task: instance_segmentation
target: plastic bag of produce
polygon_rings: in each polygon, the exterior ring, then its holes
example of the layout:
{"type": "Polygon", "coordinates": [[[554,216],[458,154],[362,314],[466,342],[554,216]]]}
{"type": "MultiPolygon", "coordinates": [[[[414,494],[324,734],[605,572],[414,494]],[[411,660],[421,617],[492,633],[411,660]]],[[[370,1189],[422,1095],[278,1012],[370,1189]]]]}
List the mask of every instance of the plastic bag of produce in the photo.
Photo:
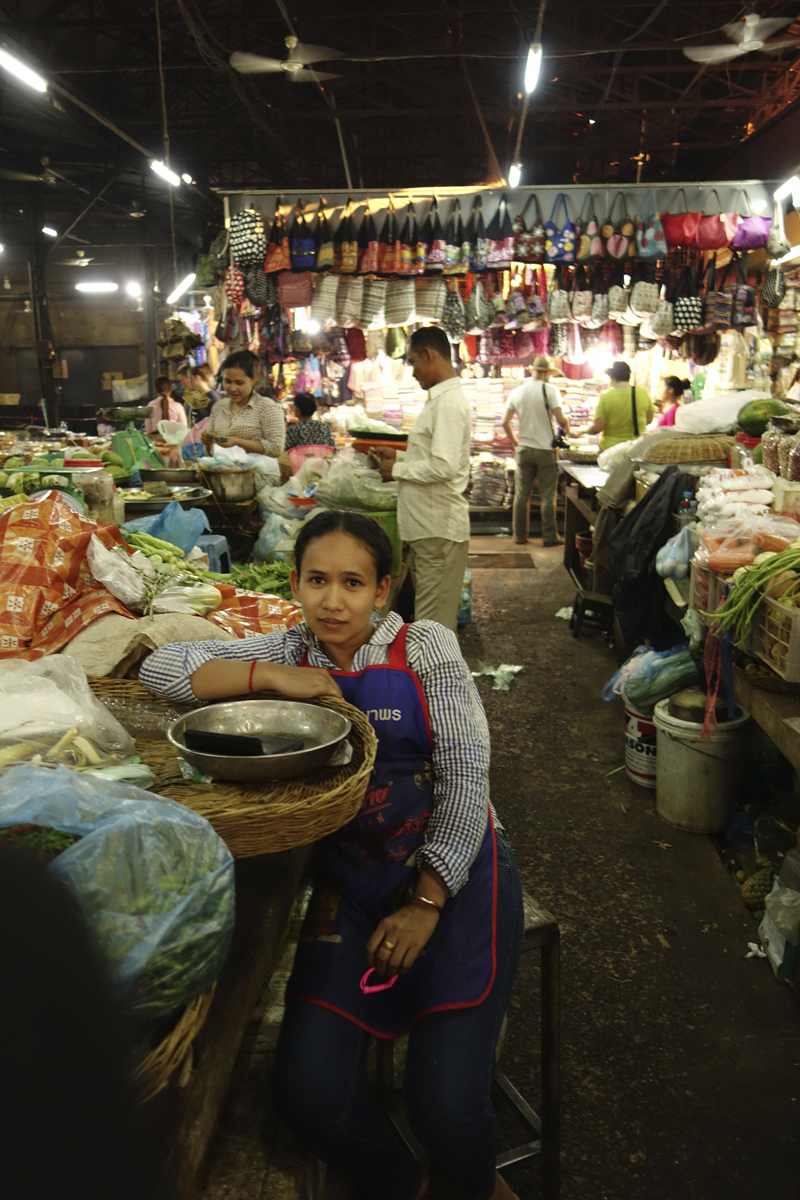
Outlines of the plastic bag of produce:
{"type": "Polygon", "coordinates": [[[124,548],[107,549],[94,534],[87,550],[87,561],[93,577],[128,607],[140,612],[145,595],[147,578],[155,578],[156,572],[142,553],[138,551],[131,557],[124,548]]]}
{"type": "Polygon", "coordinates": [[[603,689],[603,699],[610,700],[619,693],[642,714],[650,715],[659,701],[700,682],[700,666],[690,653],[687,642],[683,642],[665,651],[654,651],[645,646],[640,646],[603,689]]]}
{"type": "Polygon", "coordinates": [[[689,566],[693,551],[690,532],[688,525],[667,542],[658,552],[656,559],[656,571],[663,578],[681,579],[686,578],[689,572],[689,566]]]}
{"type": "Polygon", "coordinates": [[[205,512],[198,508],[184,510],[177,500],[173,500],[158,514],[126,522],[125,528],[145,532],[169,542],[178,547],[186,554],[192,550],[203,533],[210,531],[210,525],[205,512]]]}
{"type": "Polygon", "coordinates": [[[263,563],[272,555],[280,543],[288,538],[293,540],[303,525],[303,520],[293,520],[270,511],[266,515],[265,521],[260,531],[253,553],[255,563],[263,563]]]}
{"type": "Polygon", "coordinates": [[[345,459],[340,459],[333,462],[326,477],[317,484],[314,498],[321,506],[329,508],[352,508],[375,511],[389,511],[397,508],[397,482],[382,482],[379,472],[371,468],[362,468],[345,459]]]}
{"type": "Polygon", "coordinates": [[[134,752],[134,740],[95,696],[89,687],[83,667],[73,657],[49,656],[32,662],[16,659],[0,661],[0,770],[38,755],[49,768],[61,763],[74,769],[83,769],[119,763],[134,752]]]}
{"type": "Polygon", "coordinates": [[[23,765],[0,778],[0,826],[36,825],[74,835],[81,839],[52,862],[50,869],[75,897],[111,970],[114,986],[130,1017],[148,1025],[175,1012],[207,989],[218,976],[229,947],[235,916],[233,858],[225,845],[205,819],[177,803],[130,786],[78,776],[63,767],[53,771],[23,765]]]}

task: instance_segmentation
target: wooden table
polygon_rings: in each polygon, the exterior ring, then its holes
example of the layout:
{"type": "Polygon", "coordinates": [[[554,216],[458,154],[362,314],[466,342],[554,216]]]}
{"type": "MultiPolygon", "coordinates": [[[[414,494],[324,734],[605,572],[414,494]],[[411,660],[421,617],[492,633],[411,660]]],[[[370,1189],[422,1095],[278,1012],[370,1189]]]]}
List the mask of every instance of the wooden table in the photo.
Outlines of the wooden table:
{"type": "Polygon", "coordinates": [[[576,535],[587,531],[595,522],[598,511],[596,493],[608,480],[608,472],[603,471],[594,464],[579,464],[560,461],[559,465],[567,477],[567,486],[565,492],[564,553],[564,565],[578,588],[585,588],[587,581],[575,543],[576,535]]]}
{"type": "Polygon", "coordinates": [[[205,1163],[216,1131],[242,1041],[260,995],[277,962],[282,935],[312,847],[301,847],[293,851],[236,861],[236,921],[231,949],[219,979],[209,1016],[195,1046],[196,1062],[184,1088],[177,1080],[139,1111],[138,1141],[150,1149],[157,1182],[152,1195],[159,1200],[192,1200],[200,1191],[205,1163]]]}
{"type": "Polygon", "coordinates": [[[753,684],[743,669],[734,666],[733,671],[735,698],[748,710],[770,739],[774,742],[796,771],[800,774],[800,733],[785,723],[786,717],[800,717],[800,696],[792,696],[768,691],[753,684]]]}

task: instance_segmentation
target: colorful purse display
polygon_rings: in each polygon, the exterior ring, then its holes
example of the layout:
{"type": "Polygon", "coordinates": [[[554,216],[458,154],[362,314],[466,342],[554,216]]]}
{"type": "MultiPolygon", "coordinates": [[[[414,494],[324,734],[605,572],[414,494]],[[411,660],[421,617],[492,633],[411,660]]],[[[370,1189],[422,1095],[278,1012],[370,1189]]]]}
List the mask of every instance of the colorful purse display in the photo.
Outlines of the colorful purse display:
{"type": "Polygon", "coordinates": [[[366,206],[366,212],[358,231],[358,262],[357,271],[361,274],[369,274],[377,272],[379,256],[379,244],[375,220],[369,208],[368,200],[366,206]]]}
{"type": "Polygon", "coordinates": [[[622,261],[633,256],[635,248],[634,237],[634,225],[627,212],[624,194],[620,190],[614,198],[601,231],[605,244],[607,257],[616,261],[622,261]],[[614,215],[619,200],[623,211],[615,220],[614,215]]]}
{"type": "Polygon", "coordinates": [[[293,223],[289,235],[289,242],[291,266],[294,271],[305,271],[313,269],[316,265],[316,244],[314,235],[309,225],[306,221],[301,200],[298,199],[293,223]]]}
{"type": "Polygon", "coordinates": [[[736,234],[731,244],[731,248],[737,251],[748,251],[763,248],[767,243],[772,224],[772,218],[754,214],[749,196],[746,190],[740,189],[736,199],[735,207],[738,213],[740,197],[747,201],[749,214],[739,214],[739,220],[736,234]]]}
{"type": "Polygon", "coordinates": [[[334,244],[329,222],[325,209],[325,199],[320,197],[315,230],[315,239],[317,250],[315,267],[318,271],[329,270],[334,267],[334,244]]]}
{"type": "Polygon", "coordinates": [[[514,234],[509,214],[506,196],[503,194],[487,229],[488,253],[488,266],[490,270],[504,270],[509,268],[513,259],[514,247],[514,234]]]}
{"type": "Polygon", "coordinates": [[[576,231],[577,240],[576,261],[586,263],[600,260],[605,257],[606,249],[600,233],[600,228],[596,215],[593,196],[589,191],[586,197],[576,231]]]}
{"type": "Polygon", "coordinates": [[[653,261],[665,258],[667,253],[667,245],[661,220],[656,211],[655,191],[650,188],[645,195],[644,205],[637,221],[636,232],[636,254],[639,259],[645,261],[653,261]]]}
{"type": "Polygon", "coordinates": [[[512,226],[514,235],[514,261],[531,264],[540,264],[544,262],[546,237],[545,227],[538,201],[535,194],[531,193],[521,213],[515,218],[512,226]],[[526,227],[525,217],[532,201],[534,205],[534,214],[530,227],[526,227]]]}
{"type": "Polygon", "coordinates": [[[474,201],[471,215],[466,229],[465,236],[471,247],[471,268],[472,272],[486,270],[488,265],[488,245],[482,210],[481,197],[477,196],[474,201]]]}
{"type": "Polygon", "coordinates": [[[381,233],[379,241],[378,262],[378,272],[387,275],[400,274],[402,266],[402,248],[398,232],[396,214],[390,197],[388,210],[381,233]]]}
{"type": "Polygon", "coordinates": [[[704,251],[717,250],[727,248],[735,238],[739,220],[737,213],[723,213],[719,195],[716,189],[712,189],[705,201],[696,232],[694,242],[695,249],[704,251]],[[705,214],[705,208],[711,196],[715,197],[719,210],[717,214],[705,214]]]}
{"type": "Polygon", "coordinates": [[[670,208],[679,194],[682,196],[684,208],[682,213],[674,213],[670,211],[661,214],[660,218],[667,246],[693,246],[701,216],[701,212],[689,212],[684,188],[679,188],[676,192],[670,208]]]}
{"type": "Polygon", "coordinates": [[[276,206],[275,216],[269,237],[264,265],[264,272],[273,273],[290,269],[291,262],[288,236],[279,206],[276,206]]]}
{"type": "Polygon", "coordinates": [[[334,245],[334,268],[336,272],[343,275],[356,273],[358,265],[358,243],[351,211],[352,197],[349,197],[333,239],[334,245]]]}
{"type": "Polygon", "coordinates": [[[546,224],[546,258],[548,262],[560,264],[572,264],[575,260],[575,231],[569,215],[566,197],[563,193],[558,193],[554,203],[550,218],[546,224]],[[564,223],[559,230],[556,224],[556,217],[559,205],[563,207],[564,223]]]}

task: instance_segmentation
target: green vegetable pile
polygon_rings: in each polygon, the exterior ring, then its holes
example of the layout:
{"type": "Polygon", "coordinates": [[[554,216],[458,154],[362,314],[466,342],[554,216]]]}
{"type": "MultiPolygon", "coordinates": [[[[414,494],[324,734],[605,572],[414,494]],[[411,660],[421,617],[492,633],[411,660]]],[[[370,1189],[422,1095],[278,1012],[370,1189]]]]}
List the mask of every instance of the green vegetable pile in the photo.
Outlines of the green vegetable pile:
{"type": "Polygon", "coordinates": [[[78,837],[65,832],[32,824],[4,827],[0,827],[0,843],[21,848],[31,853],[40,861],[49,862],[78,841],[78,837]]]}
{"type": "Polygon", "coordinates": [[[787,549],[779,552],[766,551],[757,556],[749,566],[737,569],[733,577],[733,587],[719,609],[713,614],[702,614],[713,622],[713,631],[718,634],[729,633],[735,645],[745,643],[750,632],[760,603],[765,595],[769,595],[790,607],[795,603],[800,591],[800,538],[787,549]]]}
{"type": "Polygon", "coordinates": [[[292,600],[290,580],[292,568],[290,564],[285,562],[259,564],[250,564],[243,566],[235,566],[231,574],[226,576],[217,573],[205,572],[206,576],[222,582],[226,582],[243,589],[276,596],[286,600],[292,600]]]}

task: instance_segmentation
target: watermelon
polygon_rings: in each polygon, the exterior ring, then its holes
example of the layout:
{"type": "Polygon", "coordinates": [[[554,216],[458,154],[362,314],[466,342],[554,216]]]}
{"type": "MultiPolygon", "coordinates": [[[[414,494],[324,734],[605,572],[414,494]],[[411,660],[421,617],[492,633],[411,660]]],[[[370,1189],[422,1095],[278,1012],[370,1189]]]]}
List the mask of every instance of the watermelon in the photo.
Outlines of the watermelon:
{"type": "Polygon", "coordinates": [[[780,400],[772,398],[761,398],[750,402],[740,409],[737,418],[737,425],[750,437],[761,437],[766,429],[770,419],[774,416],[782,416],[791,415],[793,410],[780,400]]]}

